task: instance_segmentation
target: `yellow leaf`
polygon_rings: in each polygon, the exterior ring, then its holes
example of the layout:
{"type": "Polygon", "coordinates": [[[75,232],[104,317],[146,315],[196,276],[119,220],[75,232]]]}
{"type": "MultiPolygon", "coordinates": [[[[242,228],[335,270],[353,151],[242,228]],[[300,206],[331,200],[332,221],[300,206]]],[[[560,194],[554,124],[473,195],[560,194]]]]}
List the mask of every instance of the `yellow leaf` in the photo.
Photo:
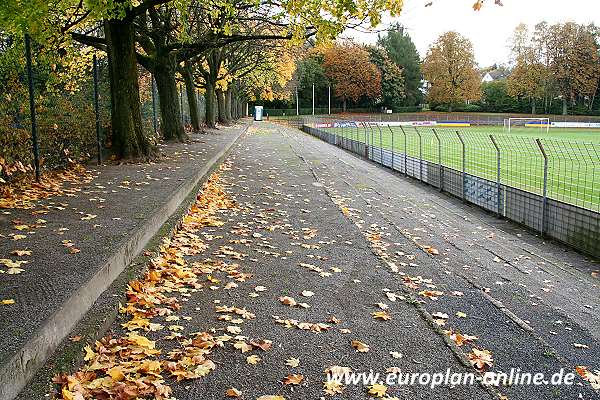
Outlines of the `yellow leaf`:
{"type": "Polygon", "coordinates": [[[113,379],[113,381],[119,382],[124,380],[125,376],[121,368],[122,367],[116,366],[107,370],[107,374],[113,379]]]}
{"type": "Polygon", "coordinates": [[[323,389],[325,393],[329,395],[333,395],[342,393],[344,387],[340,382],[333,380],[329,380],[323,383],[323,389]]]}
{"type": "Polygon", "coordinates": [[[298,367],[300,364],[300,360],[296,358],[291,358],[287,359],[285,364],[293,368],[298,367]]]}
{"type": "Polygon", "coordinates": [[[89,361],[93,359],[96,355],[96,354],[92,349],[90,345],[86,345],[84,348],[86,354],[84,358],[84,361],[89,361]]]}
{"type": "Polygon", "coordinates": [[[246,358],[246,362],[251,365],[255,365],[261,361],[261,358],[257,355],[251,355],[246,358]]]}
{"type": "Polygon", "coordinates": [[[374,319],[378,319],[386,321],[391,320],[391,316],[385,311],[378,311],[372,313],[374,319]]]}
{"type": "Polygon", "coordinates": [[[0,300],[0,304],[4,305],[8,305],[15,304],[15,300],[13,299],[2,299],[4,300],[0,300]]]}
{"type": "Polygon", "coordinates": [[[382,397],[386,394],[387,388],[385,385],[379,384],[374,384],[370,386],[369,387],[368,393],[376,397],[382,397]]]}
{"type": "Polygon", "coordinates": [[[15,255],[20,257],[25,256],[29,256],[33,253],[32,252],[31,250],[15,250],[11,252],[11,255],[15,255]]]}
{"type": "Polygon", "coordinates": [[[135,344],[141,347],[147,348],[150,349],[154,349],[155,347],[155,342],[150,340],[144,336],[138,335],[135,333],[131,333],[128,335],[128,339],[135,344]]]}

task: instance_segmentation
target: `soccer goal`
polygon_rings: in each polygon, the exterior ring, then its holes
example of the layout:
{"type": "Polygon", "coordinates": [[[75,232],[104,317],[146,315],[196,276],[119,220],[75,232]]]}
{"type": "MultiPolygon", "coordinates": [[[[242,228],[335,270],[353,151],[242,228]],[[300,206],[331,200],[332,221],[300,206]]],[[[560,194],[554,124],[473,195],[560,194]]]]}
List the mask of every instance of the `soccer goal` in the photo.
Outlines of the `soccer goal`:
{"type": "Polygon", "coordinates": [[[539,128],[541,133],[545,132],[548,133],[551,125],[549,118],[505,118],[503,131],[510,133],[512,128],[518,127],[539,128]]]}

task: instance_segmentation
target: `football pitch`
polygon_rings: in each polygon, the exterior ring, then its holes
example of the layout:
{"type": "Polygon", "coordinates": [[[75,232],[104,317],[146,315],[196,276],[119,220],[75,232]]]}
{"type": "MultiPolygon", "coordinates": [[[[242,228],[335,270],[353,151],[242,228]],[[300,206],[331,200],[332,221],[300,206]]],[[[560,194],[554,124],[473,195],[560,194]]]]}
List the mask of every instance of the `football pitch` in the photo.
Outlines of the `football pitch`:
{"type": "MultiPolygon", "coordinates": [[[[366,127],[320,128],[326,131],[373,146],[375,151],[379,149],[394,150],[396,155],[405,153],[414,158],[438,164],[496,182],[500,168],[500,183],[538,194],[543,195],[544,187],[549,198],[561,201],[600,212],[600,129],[580,129],[550,128],[549,133],[539,128],[512,127],[510,135],[500,126],[456,127],[420,127],[378,126],[373,125],[366,127]],[[547,157],[547,169],[545,163],[544,152],[547,157]],[[535,139],[540,139],[541,147],[535,139]]],[[[395,162],[404,162],[400,155],[395,162]]]]}

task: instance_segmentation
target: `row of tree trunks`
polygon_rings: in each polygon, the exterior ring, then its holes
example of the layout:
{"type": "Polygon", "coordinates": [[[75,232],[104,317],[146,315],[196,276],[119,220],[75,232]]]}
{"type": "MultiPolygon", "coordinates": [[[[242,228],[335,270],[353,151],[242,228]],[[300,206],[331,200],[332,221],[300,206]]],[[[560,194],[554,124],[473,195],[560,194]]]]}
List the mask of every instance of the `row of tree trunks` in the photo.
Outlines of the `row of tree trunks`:
{"type": "MultiPolygon", "coordinates": [[[[105,20],[106,45],[110,73],[112,138],[115,154],[121,158],[152,158],[156,153],[156,147],[144,131],[142,121],[138,77],[138,61],[136,53],[135,29],[130,19],[126,18],[120,20],[105,20]]],[[[188,61],[181,69],[175,55],[171,53],[162,54],[159,49],[150,63],[143,63],[145,67],[153,73],[159,97],[161,121],[161,132],[163,139],[173,141],[184,141],[188,139],[182,120],[182,109],[179,101],[176,78],[178,68],[184,80],[193,131],[201,130],[201,124],[196,93],[192,71],[192,65],[188,61]]],[[[226,91],[216,88],[216,79],[221,60],[218,54],[214,57],[212,79],[207,80],[205,97],[206,101],[206,126],[215,128],[217,120],[223,124],[227,124],[243,115],[242,105],[233,82],[226,91]]]]}

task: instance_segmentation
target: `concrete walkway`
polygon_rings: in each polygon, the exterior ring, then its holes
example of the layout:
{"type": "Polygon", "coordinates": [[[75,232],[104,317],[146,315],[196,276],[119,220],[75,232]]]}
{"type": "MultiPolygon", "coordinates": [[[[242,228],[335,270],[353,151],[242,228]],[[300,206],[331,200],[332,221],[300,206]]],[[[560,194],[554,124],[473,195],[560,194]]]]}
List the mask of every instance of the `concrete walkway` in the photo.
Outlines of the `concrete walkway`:
{"type": "Polygon", "coordinates": [[[90,168],[94,179],[86,184],[69,186],[68,195],[46,199],[35,204],[34,208],[5,210],[0,215],[0,258],[10,262],[27,261],[19,266],[22,271],[10,270],[10,264],[0,266],[0,299],[10,299],[15,304],[0,305],[0,399],[11,399],[22,388],[99,296],[137,255],[171,215],[223,157],[245,128],[244,124],[235,127],[192,136],[190,143],[161,145],[162,161],[151,164],[111,165],[90,168]],[[29,251],[19,255],[18,250],[29,251]]]}
{"type": "MultiPolygon", "coordinates": [[[[598,264],[563,247],[547,243],[521,229],[409,179],[403,178],[298,131],[267,123],[254,123],[247,136],[237,143],[219,177],[224,193],[238,205],[215,212],[219,222],[195,232],[208,248],[197,254],[181,256],[199,277],[191,292],[187,289],[171,294],[177,301],[177,312],[151,318],[157,329],[135,331],[148,337],[164,355],[183,345],[192,350],[200,332],[232,336],[206,354],[210,367],[205,377],[177,382],[162,372],[176,399],[223,399],[238,392],[243,399],[397,398],[402,399],[598,399],[600,393],[574,371],[600,370],[600,298],[598,264]],[[543,373],[546,380],[559,371],[574,374],[573,385],[438,385],[387,385],[375,388],[366,383],[326,386],[326,370],[336,366],[351,368],[354,372],[467,373],[483,376],[471,363],[478,360],[483,370],[509,373],[512,367],[526,373],[543,373]],[[255,316],[243,319],[221,312],[232,307],[255,316]],[[260,343],[240,347],[232,343],[260,343]]],[[[122,326],[132,318],[122,314],[107,332],[115,338],[128,335],[122,326]]]]}

